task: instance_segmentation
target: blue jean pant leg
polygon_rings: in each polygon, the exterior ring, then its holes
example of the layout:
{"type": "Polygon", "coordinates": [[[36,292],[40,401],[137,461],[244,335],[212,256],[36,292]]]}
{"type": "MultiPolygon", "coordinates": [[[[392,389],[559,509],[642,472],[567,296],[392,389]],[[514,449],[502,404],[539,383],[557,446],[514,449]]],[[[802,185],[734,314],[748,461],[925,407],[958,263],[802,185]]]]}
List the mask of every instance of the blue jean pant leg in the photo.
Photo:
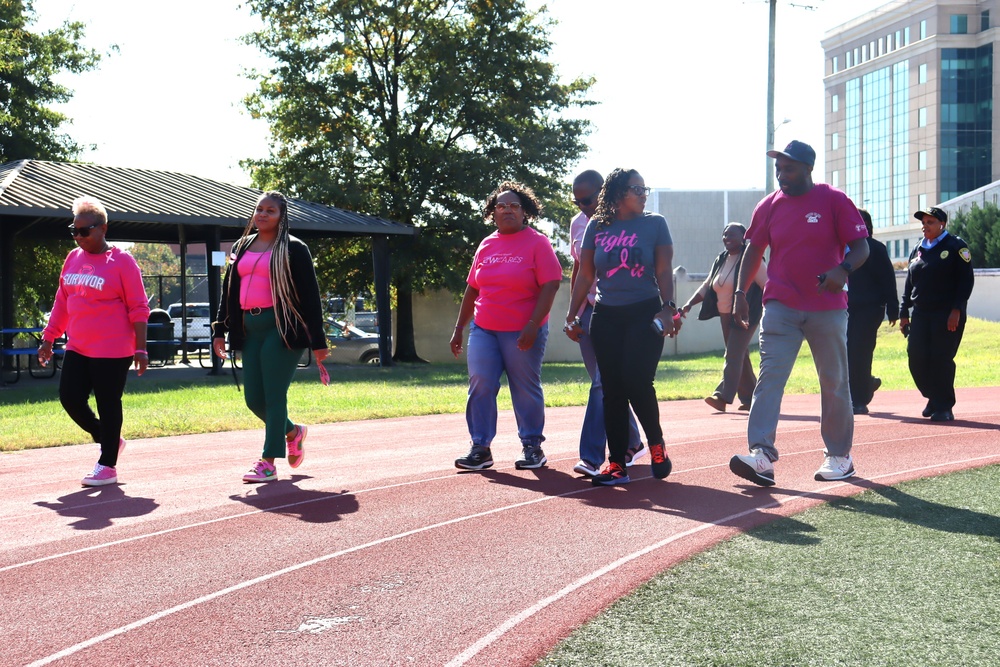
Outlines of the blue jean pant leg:
{"type": "Polygon", "coordinates": [[[543,434],[545,421],[544,404],[544,396],[541,380],[541,369],[548,336],[548,324],[540,326],[532,347],[527,350],[518,349],[517,342],[520,332],[498,332],[514,413],[518,429],[518,435],[523,445],[530,446],[539,446],[545,439],[543,434]]]}
{"type": "Polygon", "coordinates": [[[821,433],[827,454],[834,456],[847,456],[852,449],[854,420],[850,394],[846,337],[848,316],[845,309],[805,313],[803,331],[810,348],[819,379],[821,392],[821,433]]]}
{"type": "Polygon", "coordinates": [[[748,422],[748,447],[762,449],[772,461],[778,461],[778,453],[775,447],[776,432],[784,390],[804,338],[802,327],[802,311],[792,309],[772,300],[765,305],[760,327],[759,339],[761,360],[757,383],[754,392],[748,422]]]}
{"type": "Polygon", "coordinates": [[[472,443],[489,447],[496,434],[497,418],[497,395],[499,391],[501,376],[506,372],[520,440],[527,445],[539,445],[544,439],[544,397],[541,385],[541,364],[547,340],[548,326],[540,327],[532,349],[521,351],[516,347],[520,331],[504,332],[483,329],[473,323],[470,327],[467,354],[470,382],[466,414],[472,443]]]}

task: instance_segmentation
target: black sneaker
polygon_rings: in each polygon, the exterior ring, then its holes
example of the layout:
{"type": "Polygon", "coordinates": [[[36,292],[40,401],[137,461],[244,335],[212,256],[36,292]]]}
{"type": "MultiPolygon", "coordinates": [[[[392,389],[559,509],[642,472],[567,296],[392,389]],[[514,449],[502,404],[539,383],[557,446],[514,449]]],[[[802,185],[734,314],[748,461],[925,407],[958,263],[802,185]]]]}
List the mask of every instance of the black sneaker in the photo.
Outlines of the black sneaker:
{"type": "Polygon", "coordinates": [[[663,443],[651,444],[649,448],[651,459],[651,465],[653,476],[657,479],[664,479],[669,475],[672,470],[672,464],[665,451],[665,447],[663,443]]]}
{"type": "Polygon", "coordinates": [[[597,486],[610,486],[629,483],[631,481],[626,469],[613,462],[608,462],[600,473],[592,478],[592,485],[597,486]]]}
{"type": "Polygon", "coordinates": [[[476,445],[472,445],[471,449],[467,455],[455,460],[455,467],[468,470],[482,470],[493,466],[493,460],[490,448],[476,445]]]}
{"type": "Polygon", "coordinates": [[[647,451],[643,443],[639,441],[638,445],[629,448],[626,453],[626,466],[631,467],[637,460],[646,455],[647,451]]]}
{"type": "Polygon", "coordinates": [[[540,446],[525,446],[522,450],[522,454],[520,458],[515,461],[515,468],[519,470],[522,469],[536,469],[545,465],[547,459],[540,446]]]}

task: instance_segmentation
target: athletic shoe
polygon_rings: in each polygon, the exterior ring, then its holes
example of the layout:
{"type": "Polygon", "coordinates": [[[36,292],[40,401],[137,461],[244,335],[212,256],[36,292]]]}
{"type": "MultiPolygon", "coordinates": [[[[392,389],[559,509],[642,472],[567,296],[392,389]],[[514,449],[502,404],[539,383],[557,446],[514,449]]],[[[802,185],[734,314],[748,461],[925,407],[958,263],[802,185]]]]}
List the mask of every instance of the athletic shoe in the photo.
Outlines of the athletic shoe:
{"type": "Polygon", "coordinates": [[[116,468],[104,466],[98,463],[95,466],[92,472],[85,476],[82,481],[82,485],[92,487],[108,485],[117,483],[117,479],[116,468]]]}
{"type": "Polygon", "coordinates": [[[649,448],[651,459],[651,465],[653,476],[657,479],[664,479],[669,475],[672,470],[672,464],[665,451],[665,446],[662,442],[658,444],[651,444],[649,448]]]}
{"type": "Polygon", "coordinates": [[[515,461],[515,468],[519,470],[522,469],[536,469],[544,466],[547,461],[547,459],[540,446],[525,446],[522,450],[521,458],[515,461]]]}
{"type": "Polygon", "coordinates": [[[626,466],[631,467],[635,463],[637,459],[642,458],[647,452],[644,444],[641,441],[637,446],[631,447],[626,451],[626,466]]]}
{"type": "Polygon", "coordinates": [[[714,394],[705,398],[704,401],[711,407],[718,412],[725,412],[727,407],[726,403],[723,400],[718,394],[714,394]]]}
{"type": "Polygon", "coordinates": [[[773,464],[765,453],[760,448],[753,448],[749,455],[736,455],[731,458],[729,466],[731,471],[738,476],[761,486],[769,487],[775,485],[773,464]]]}
{"type": "Polygon", "coordinates": [[[621,467],[618,463],[608,462],[601,472],[592,478],[592,483],[595,487],[600,485],[607,486],[629,483],[631,481],[626,469],[621,467]]]}
{"type": "Polygon", "coordinates": [[[251,469],[243,476],[243,481],[247,482],[256,483],[268,482],[276,480],[277,478],[275,465],[261,459],[255,463],[251,469]]]}
{"type": "Polygon", "coordinates": [[[855,405],[851,408],[854,415],[865,415],[869,414],[869,410],[867,406],[863,405],[855,405]]]}
{"type": "Polygon", "coordinates": [[[455,467],[468,470],[481,470],[492,467],[494,463],[490,448],[476,445],[472,445],[471,449],[467,455],[455,460],[455,467]]]}
{"type": "Polygon", "coordinates": [[[817,471],[814,477],[816,481],[835,481],[849,478],[855,475],[855,470],[852,459],[850,455],[842,457],[826,455],[824,459],[823,463],[817,471]]]}
{"type": "Polygon", "coordinates": [[[599,474],[599,470],[598,467],[593,465],[585,460],[581,459],[573,468],[573,472],[589,477],[593,477],[599,474]]]}
{"type": "Polygon", "coordinates": [[[930,416],[930,421],[935,422],[941,422],[950,421],[954,420],[954,416],[951,410],[934,411],[930,416]]]}
{"type": "Polygon", "coordinates": [[[296,425],[295,430],[295,434],[291,440],[286,440],[287,450],[287,462],[291,468],[295,468],[299,467],[304,459],[304,452],[303,447],[308,431],[307,425],[296,425]]]}

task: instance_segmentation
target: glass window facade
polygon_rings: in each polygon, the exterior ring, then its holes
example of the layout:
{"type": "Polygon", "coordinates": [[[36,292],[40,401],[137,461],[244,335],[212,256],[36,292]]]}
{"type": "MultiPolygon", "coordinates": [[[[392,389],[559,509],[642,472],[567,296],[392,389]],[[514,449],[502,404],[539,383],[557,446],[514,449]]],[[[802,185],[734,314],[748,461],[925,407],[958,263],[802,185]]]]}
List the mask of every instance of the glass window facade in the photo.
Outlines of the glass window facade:
{"type": "Polygon", "coordinates": [[[862,138],[861,142],[863,159],[861,182],[864,206],[868,209],[874,219],[883,225],[892,220],[891,210],[892,134],[892,87],[889,66],[864,75],[862,79],[862,138]]]}
{"type": "Polygon", "coordinates": [[[991,43],[978,48],[941,50],[941,101],[939,131],[940,139],[940,200],[945,201],[990,183],[992,179],[992,112],[993,48],[991,43]]]}
{"type": "Polygon", "coordinates": [[[951,34],[968,34],[968,16],[964,14],[959,15],[950,15],[950,30],[951,34]]]}
{"type": "Polygon", "coordinates": [[[980,20],[981,23],[980,28],[981,31],[987,31],[990,27],[990,14],[989,10],[986,10],[981,13],[980,20]]]}
{"type": "Polygon", "coordinates": [[[923,84],[927,83],[927,73],[928,69],[926,63],[919,65],[918,72],[918,83],[923,84]]]}
{"type": "Polygon", "coordinates": [[[921,20],[919,27],[919,39],[921,40],[926,39],[927,35],[927,20],[921,20]]]}
{"type": "Polygon", "coordinates": [[[892,110],[892,217],[885,218],[885,225],[902,225],[907,223],[910,191],[909,163],[910,138],[909,133],[910,122],[909,117],[910,101],[909,86],[909,61],[903,61],[893,65],[892,80],[893,91],[892,110]]]}

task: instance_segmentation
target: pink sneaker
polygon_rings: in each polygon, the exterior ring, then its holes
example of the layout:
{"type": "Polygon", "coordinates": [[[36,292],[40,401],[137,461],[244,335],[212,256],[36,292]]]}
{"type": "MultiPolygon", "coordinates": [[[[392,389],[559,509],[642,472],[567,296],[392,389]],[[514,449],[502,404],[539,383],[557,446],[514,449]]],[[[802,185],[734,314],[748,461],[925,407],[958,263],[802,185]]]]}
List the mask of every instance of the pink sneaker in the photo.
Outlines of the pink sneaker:
{"type": "Polygon", "coordinates": [[[276,466],[263,460],[259,460],[253,466],[243,477],[243,481],[255,483],[273,481],[277,479],[276,472],[276,466]]]}
{"type": "Polygon", "coordinates": [[[295,435],[290,440],[286,440],[287,450],[287,462],[291,468],[295,468],[299,467],[304,459],[304,454],[303,445],[308,433],[308,428],[304,425],[296,425],[295,435]]]}
{"type": "Polygon", "coordinates": [[[109,485],[117,483],[117,479],[116,468],[104,466],[100,464],[96,464],[92,472],[85,476],[82,481],[82,485],[91,487],[109,485]]]}

